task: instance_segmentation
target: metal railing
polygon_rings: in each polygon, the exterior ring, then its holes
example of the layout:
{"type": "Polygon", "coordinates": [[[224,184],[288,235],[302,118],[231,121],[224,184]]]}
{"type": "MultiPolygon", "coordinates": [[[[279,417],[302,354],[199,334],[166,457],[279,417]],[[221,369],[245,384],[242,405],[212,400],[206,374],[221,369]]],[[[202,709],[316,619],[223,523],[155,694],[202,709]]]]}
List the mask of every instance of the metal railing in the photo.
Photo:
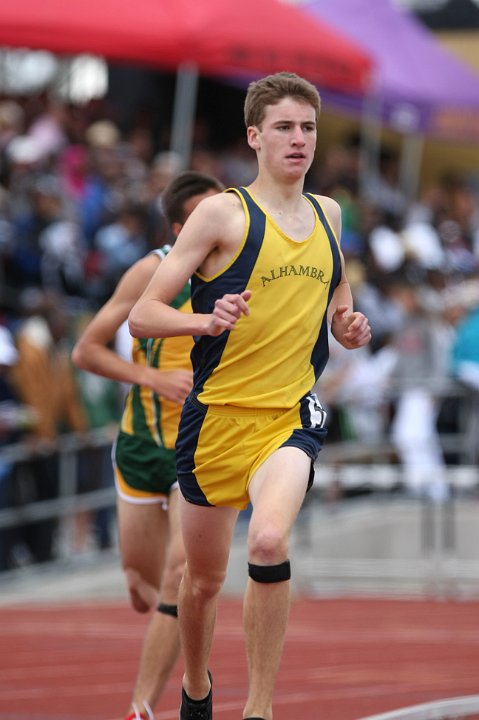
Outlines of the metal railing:
{"type": "MultiPolygon", "coordinates": [[[[359,579],[391,582],[405,579],[429,587],[439,587],[453,578],[462,577],[468,582],[479,576],[479,557],[461,558],[458,549],[458,530],[462,530],[458,515],[462,496],[479,491],[479,470],[475,461],[478,444],[471,436],[471,428],[479,427],[470,419],[478,417],[477,393],[466,397],[462,421],[457,435],[441,436],[444,450],[455,451],[464,463],[447,467],[447,480],[452,491],[450,501],[439,506],[422,500],[404,507],[396,500],[405,500],[404,495],[391,491],[400,485],[403,471],[398,464],[391,443],[381,437],[374,443],[351,441],[327,445],[320,455],[315,485],[305,504],[304,520],[299,527],[304,554],[301,563],[312,589],[327,578],[349,580],[359,579]],[[418,537],[418,551],[415,557],[384,557],[324,554],[330,525],[337,532],[341,529],[340,514],[331,523],[328,514],[333,505],[326,497],[331,487],[338,487],[346,494],[351,490],[390,499],[399,523],[406,517],[415,524],[413,530],[418,537]],[[321,538],[315,538],[316,527],[321,527],[321,538]]],[[[111,449],[112,439],[111,429],[101,429],[82,434],[67,434],[60,436],[56,445],[48,447],[48,453],[57,455],[59,467],[59,489],[57,497],[46,500],[38,500],[0,509],[0,530],[54,518],[65,528],[72,515],[79,512],[97,510],[114,506],[116,498],[113,485],[106,487],[99,485],[98,489],[78,494],[77,483],[79,454],[85,449],[98,448],[111,449]]],[[[44,455],[27,443],[16,443],[0,449],[0,463],[22,464],[44,455]]],[[[370,529],[384,520],[384,513],[377,505],[363,511],[369,513],[366,527],[370,529]]],[[[354,507],[352,502],[344,501],[338,505],[342,513],[354,507]]],[[[358,521],[358,536],[364,535],[364,527],[355,514],[354,522],[358,521]]]]}
{"type": "Polygon", "coordinates": [[[51,444],[42,453],[27,442],[20,442],[3,447],[0,451],[0,462],[12,464],[23,463],[42,457],[57,455],[59,462],[59,488],[58,497],[46,500],[40,500],[8,508],[0,509],[0,529],[15,526],[27,522],[55,518],[61,518],[80,511],[99,509],[113,505],[115,501],[115,490],[113,486],[95,490],[81,494],[76,493],[78,454],[83,450],[97,448],[111,448],[112,438],[111,429],[100,429],[84,433],[74,433],[61,435],[55,443],[51,444]]]}

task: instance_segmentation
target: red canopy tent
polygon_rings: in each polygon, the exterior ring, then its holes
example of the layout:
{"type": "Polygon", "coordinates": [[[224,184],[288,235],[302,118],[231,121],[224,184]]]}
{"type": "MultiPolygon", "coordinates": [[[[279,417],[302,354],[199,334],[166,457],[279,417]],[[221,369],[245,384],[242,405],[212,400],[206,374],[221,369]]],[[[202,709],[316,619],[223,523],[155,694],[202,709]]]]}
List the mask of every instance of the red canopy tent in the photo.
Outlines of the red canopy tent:
{"type": "Polygon", "coordinates": [[[109,59],[153,66],[168,70],[179,70],[173,117],[171,148],[181,156],[186,167],[189,160],[197,90],[198,74],[231,77],[252,77],[282,70],[297,72],[319,86],[355,94],[361,93],[368,83],[371,64],[368,54],[308,13],[276,0],[243,0],[236,2],[216,0],[65,0],[13,0],[0,3],[0,46],[49,50],[57,54],[93,53],[109,59]]]}
{"type": "Polygon", "coordinates": [[[50,50],[58,54],[93,53],[112,59],[154,65],[167,69],[175,69],[182,63],[191,63],[203,74],[223,75],[262,74],[283,70],[297,71],[316,84],[344,91],[361,92],[367,82],[370,65],[369,55],[338,33],[299,9],[276,0],[242,0],[238,3],[218,0],[99,0],[12,0],[0,4],[0,46],[50,50]]]}

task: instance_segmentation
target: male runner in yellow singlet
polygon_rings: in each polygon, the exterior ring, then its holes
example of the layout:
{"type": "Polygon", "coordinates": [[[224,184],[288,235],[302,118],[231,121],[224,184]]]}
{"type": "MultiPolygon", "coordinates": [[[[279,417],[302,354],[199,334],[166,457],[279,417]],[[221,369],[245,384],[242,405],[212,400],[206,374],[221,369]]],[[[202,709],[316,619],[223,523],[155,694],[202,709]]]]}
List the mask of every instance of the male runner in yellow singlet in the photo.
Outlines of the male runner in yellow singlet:
{"type": "MultiPolygon", "coordinates": [[[[109,347],[113,338],[170,248],[166,247],[149,254],[133,265],[120,281],[113,295],[92,320],[74,348],[73,359],[78,366],[97,374],[131,384],[115,446],[114,461],[121,557],[132,605],[138,612],[146,612],[156,607],[145,636],[129,719],[153,720],[153,710],[179,654],[177,597],[184,566],[184,552],[179,523],[175,444],[181,407],[192,385],[191,352],[192,340],[188,337],[154,340],[138,339],[133,342],[132,363],[120,357],[109,347]]],[[[174,235],[178,234],[185,220],[201,200],[224,189],[216,179],[198,172],[184,172],[172,180],[162,195],[163,206],[174,235]]],[[[185,283],[172,300],[172,306],[181,311],[191,311],[189,282],[185,283]]]]}
{"type": "Polygon", "coordinates": [[[185,663],[180,720],[209,720],[212,716],[212,678],[208,668],[218,594],[224,581],[233,531],[239,511],[251,501],[253,509],[248,531],[249,575],[244,602],[244,623],[250,687],[242,717],[251,720],[273,720],[272,697],[283,646],[290,600],[288,547],[291,530],[313,476],[313,464],[323,444],[325,413],[311,389],[328,361],[327,321],[336,339],[347,348],[358,348],[370,342],[368,318],[354,310],[340,247],[340,207],[332,199],[303,193],[304,177],[314,158],[320,101],[316,87],[292,73],[279,73],[250,84],[246,97],[245,116],[248,143],[257,155],[258,175],[248,188],[235,189],[204,201],[190,216],[172,250],[129,315],[130,330],[135,336],[164,337],[190,334],[196,338],[193,352],[194,388],[184,405],[177,442],[177,469],[181,493],[180,510],[187,562],[179,598],[180,634],[185,663]],[[193,315],[180,314],[168,305],[191,274],[193,315]]]}

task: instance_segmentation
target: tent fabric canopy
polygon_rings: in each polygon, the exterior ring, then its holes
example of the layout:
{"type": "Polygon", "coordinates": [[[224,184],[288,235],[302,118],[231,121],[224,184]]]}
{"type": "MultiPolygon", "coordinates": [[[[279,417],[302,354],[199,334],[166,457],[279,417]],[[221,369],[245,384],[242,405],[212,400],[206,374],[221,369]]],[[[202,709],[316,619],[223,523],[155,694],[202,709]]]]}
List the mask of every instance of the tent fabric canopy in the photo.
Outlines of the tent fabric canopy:
{"type": "MultiPolygon", "coordinates": [[[[303,0],[301,7],[313,17],[321,19],[340,29],[350,39],[356,42],[374,58],[375,70],[372,79],[372,97],[380,111],[383,120],[389,125],[405,132],[420,132],[448,136],[478,136],[479,90],[479,76],[442,47],[433,35],[411,14],[397,6],[390,0],[303,0]]],[[[362,103],[353,97],[327,94],[329,102],[353,111],[359,111],[362,103]]]]}
{"type": "Polygon", "coordinates": [[[184,63],[192,63],[201,73],[222,76],[262,74],[284,70],[299,72],[318,85],[359,94],[367,84],[371,65],[369,54],[318,19],[314,19],[299,9],[276,0],[243,0],[239,3],[229,3],[222,0],[204,0],[195,4],[188,0],[100,0],[86,0],[76,3],[60,0],[20,0],[0,3],[0,46],[50,50],[58,54],[89,53],[101,55],[109,59],[147,64],[173,70],[184,63]]]}

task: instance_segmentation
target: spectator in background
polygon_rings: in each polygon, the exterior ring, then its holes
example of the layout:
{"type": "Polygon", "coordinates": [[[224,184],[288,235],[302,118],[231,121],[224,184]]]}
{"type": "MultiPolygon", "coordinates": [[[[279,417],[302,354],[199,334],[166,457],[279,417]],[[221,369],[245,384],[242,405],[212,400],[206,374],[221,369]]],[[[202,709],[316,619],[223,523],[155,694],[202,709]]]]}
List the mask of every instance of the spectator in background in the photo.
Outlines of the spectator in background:
{"type": "Polygon", "coordinates": [[[106,225],[99,229],[95,236],[94,245],[98,255],[99,289],[101,286],[101,293],[100,300],[106,301],[113,291],[120,278],[129,267],[146,254],[148,247],[146,235],[146,213],[143,205],[126,203],[118,212],[113,222],[106,225]]]}
{"type": "Polygon", "coordinates": [[[224,181],[227,187],[234,184],[245,185],[249,184],[254,177],[256,168],[246,145],[239,137],[237,140],[229,145],[222,154],[221,171],[224,181]]]}
{"type": "MultiPolygon", "coordinates": [[[[20,400],[35,412],[36,422],[27,436],[33,455],[19,466],[20,482],[24,489],[24,498],[29,501],[53,499],[59,496],[58,438],[65,432],[84,432],[88,425],[71,364],[66,334],[68,318],[62,308],[62,303],[57,294],[34,293],[29,308],[30,314],[20,325],[16,333],[16,343],[18,350],[18,358],[11,374],[13,385],[20,400]]],[[[58,526],[58,520],[54,518],[26,524],[22,530],[27,558],[39,562],[49,561],[55,557],[58,526]]]]}
{"type": "Polygon", "coordinates": [[[18,103],[11,100],[0,101],[0,186],[4,184],[5,188],[9,184],[10,166],[8,155],[8,151],[9,145],[22,131],[24,119],[24,113],[21,107],[18,103]]]}
{"type": "Polygon", "coordinates": [[[123,200],[122,184],[123,180],[122,167],[118,151],[120,136],[119,130],[111,121],[101,120],[90,125],[86,130],[87,166],[85,183],[78,210],[82,229],[89,247],[93,248],[95,235],[102,226],[112,221],[123,200]]]}
{"type": "MultiPolygon", "coordinates": [[[[87,420],[89,430],[101,429],[110,435],[113,442],[122,410],[123,398],[117,383],[75,367],[75,376],[87,420]]],[[[114,514],[114,502],[111,506],[100,508],[91,512],[86,511],[74,514],[72,551],[81,555],[89,552],[91,548],[89,543],[102,550],[113,546],[112,525],[114,514]]],[[[92,444],[80,451],[78,458],[78,479],[77,492],[80,494],[114,486],[114,479],[111,458],[111,445],[92,444]]],[[[75,334],[78,339],[92,317],[87,312],[79,318],[75,334]]]]}
{"type": "MultiPolygon", "coordinates": [[[[0,449],[20,439],[23,424],[20,413],[20,403],[10,378],[11,367],[17,362],[18,354],[10,331],[0,324],[0,449]]],[[[0,510],[13,506],[15,488],[14,465],[7,460],[0,458],[0,510]]],[[[15,540],[15,530],[10,528],[0,529],[0,571],[10,569],[12,561],[12,552],[15,540]]]]}
{"type": "Polygon", "coordinates": [[[477,271],[479,264],[479,211],[477,202],[471,189],[462,177],[447,176],[435,185],[425,190],[419,202],[414,204],[407,213],[403,235],[408,254],[423,268],[467,276],[477,271]]]}
{"type": "Polygon", "coordinates": [[[7,185],[10,194],[12,217],[21,217],[31,211],[31,195],[32,189],[38,177],[43,171],[41,165],[41,155],[39,147],[34,139],[25,135],[14,137],[8,145],[6,153],[8,180],[7,185]]]}
{"type": "Polygon", "coordinates": [[[380,443],[387,434],[389,422],[389,409],[391,380],[397,360],[397,352],[391,347],[387,345],[372,352],[367,348],[363,348],[353,355],[345,353],[342,347],[330,335],[330,359],[327,367],[316,387],[324,400],[327,413],[328,438],[334,442],[355,440],[373,445],[380,443]]]}
{"type": "Polygon", "coordinates": [[[457,320],[456,331],[451,354],[451,368],[453,376],[475,391],[479,391],[479,276],[462,284],[461,288],[452,292],[448,300],[449,305],[459,306],[462,310],[457,320]]]}
{"type": "Polygon", "coordinates": [[[403,274],[393,279],[390,296],[402,311],[403,319],[400,328],[392,335],[392,346],[398,355],[392,379],[396,399],[391,430],[391,438],[403,467],[404,486],[415,496],[423,496],[442,503],[448,496],[444,457],[437,432],[437,419],[440,399],[447,381],[447,351],[444,340],[446,332],[442,324],[439,314],[435,316],[424,310],[416,284],[409,279],[407,275],[403,274]]]}
{"type": "Polygon", "coordinates": [[[181,157],[173,152],[161,152],[155,157],[146,177],[142,199],[146,209],[146,233],[149,249],[153,249],[167,244],[171,244],[174,240],[169,223],[166,218],[163,210],[161,197],[167,185],[180,172],[182,165],[181,157]]]}
{"type": "Polygon", "coordinates": [[[467,445],[469,452],[469,456],[476,464],[479,460],[479,452],[478,448],[479,440],[479,278],[475,277],[474,279],[465,284],[461,290],[459,301],[463,310],[463,316],[459,318],[452,349],[451,368],[452,375],[466,388],[467,394],[466,407],[468,411],[467,436],[467,445]]]}
{"type": "Polygon", "coordinates": [[[362,209],[365,215],[370,214],[371,225],[367,232],[366,251],[366,259],[371,273],[377,275],[389,275],[399,270],[405,264],[406,256],[402,238],[399,232],[399,224],[393,215],[386,213],[377,206],[370,206],[362,209]]]}
{"type": "Polygon", "coordinates": [[[318,392],[325,403],[328,416],[328,438],[333,441],[357,440],[376,443],[387,435],[389,423],[389,409],[391,380],[397,360],[397,351],[390,344],[391,334],[402,325],[402,313],[395,303],[367,280],[363,266],[357,259],[349,259],[346,263],[346,270],[356,308],[369,318],[373,339],[367,347],[359,349],[354,353],[350,353],[331,336],[329,340],[330,358],[318,384],[318,392]]]}
{"type": "Polygon", "coordinates": [[[58,175],[64,197],[76,207],[80,206],[86,190],[87,158],[87,151],[84,145],[78,144],[67,146],[62,153],[58,165],[58,175]]]}
{"type": "Polygon", "coordinates": [[[359,257],[363,255],[365,242],[360,232],[359,168],[359,137],[353,134],[347,137],[342,144],[332,145],[327,148],[325,155],[319,167],[311,173],[310,186],[313,192],[318,191],[336,200],[341,207],[342,221],[342,247],[345,258],[352,257],[359,257]]]}
{"type": "Polygon", "coordinates": [[[84,246],[80,228],[76,223],[69,218],[63,205],[63,198],[60,185],[56,176],[42,175],[35,180],[31,190],[31,211],[13,218],[13,238],[12,267],[18,287],[35,286],[65,294],[75,295],[81,292],[83,287],[84,255],[84,246]]]}
{"type": "Polygon", "coordinates": [[[393,149],[384,145],[380,150],[379,159],[379,166],[377,172],[370,173],[364,192],[365,197],[369,202],[373,203],[388,215],[397,219],[401,219],[406,211],[407,205],[407,200],[399,185],[399,160],[397,152],[393,149]]]}
{"type": "Polygon", "coordinates": [[[47,98],[44,106],[38,115],[32,121],[28,129],[28,136],[34,139],[39,149],[41,159],[48,163],[56,158],[65,147],[68,142],[66,131],[68,113],[65,104],[58,100],[50,97],[47,98]]]}
{"type": "Polygon", "coordinates": [[[403,317],[401,309],[389,296],[389,281],[386,275],[384,279],[375,274],[376,283],[367,278],[366,268],[358,259],[350,259],[345,263],[356,307],[368,317],[372,331],[373,336],[370,346],[373,351],[382,347],[389,342],[391,334],[400,327],[403,317]]]}
{"type": "Polygon", "coordinates": [[[10,282],[7,283],[7,277],[11,272],[11,258],[13,254],[13,228],[10,215],[10,200],[8,192],[0,186],[0,307],[7,302],[7,296],[11,295],[15,296],[15,291],[10,282]]]}

